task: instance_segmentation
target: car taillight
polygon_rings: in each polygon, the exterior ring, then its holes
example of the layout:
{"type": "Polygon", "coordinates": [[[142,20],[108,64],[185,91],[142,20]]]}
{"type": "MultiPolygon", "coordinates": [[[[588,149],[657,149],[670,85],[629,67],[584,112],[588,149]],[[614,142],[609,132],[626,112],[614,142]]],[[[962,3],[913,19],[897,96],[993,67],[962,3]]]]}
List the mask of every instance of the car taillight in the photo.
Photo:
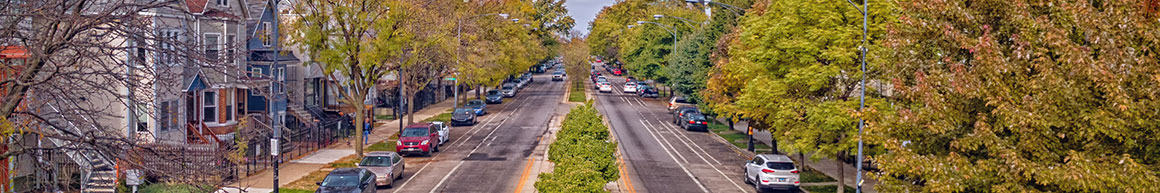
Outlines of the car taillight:
{"type": "Polygon", "coordinates": [[[693,121],[688,121],[689,124],[694,124],[697,122],[693,121]]]}
{"type": "Polygon", "coordinates": [[[789,173],[797,174],[800,172],[796,170],[794,170],[789,173]]]}
{"type": "Polygon", "coordinates": [[[764,173],[773,173],[776,171],[769,169],[762,169],[761,171],[764,173]]]}

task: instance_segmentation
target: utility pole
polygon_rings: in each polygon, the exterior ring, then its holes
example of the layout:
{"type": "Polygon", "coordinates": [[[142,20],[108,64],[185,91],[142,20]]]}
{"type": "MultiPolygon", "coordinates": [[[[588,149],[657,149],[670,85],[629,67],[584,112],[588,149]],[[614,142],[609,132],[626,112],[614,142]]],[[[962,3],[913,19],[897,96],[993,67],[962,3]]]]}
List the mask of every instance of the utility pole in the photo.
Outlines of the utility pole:
{"type": "MultiPolygon", "coordinates": [[[[274,58],[270,68],[271,77],[268,94],[271,96],[268,101],[268,107],[270,115],[271,124],[270,124],[273,130],[273,136],[271,140],[271,154],[275,160],[273,164],[273,193],[279,193],[279,166],[281,161],[279,144],[281,137],[281,132],[279,128],[279,118],[274,109],[275,100],[279,98],[276,93],[275,86],[278,74],[272,69],[276,68],[278,60],[280,59],[279,43],[278,38],[279,33],[276,30],[271,32],[272,36],[271,39],[273,46],[274,58]]],[[[279,26],[279,21],[278,0],[272,0],[267,4],[273,6],[273,24],[271,27],[279,26]]],[[[273,29],[265,29],[268,30],[275,30],[273,29]]]]}
{"type": "MultiPolygon", "coordinates": [[[[867,45],[868,27],[867,23],[868,15],[868,0],[863,0],[863,4],[860,10],[863,15],[863,31],[861,51],[861,67],[862,75],[860,85],[860,101],[859,112],[862,112],[865,107],[866,75],[866,63],[867,45]]],[[[863,150],[863,141],[864,119],[859,117],[858,128],[858,145],[856,163],[857,168],[856,179],[856,193],[862,193],[863,175],[863,162],[864,157],[863,150]]],[[[851,0],[846,0],[853,5],[856,9],[857,7],[851,0]]]]}

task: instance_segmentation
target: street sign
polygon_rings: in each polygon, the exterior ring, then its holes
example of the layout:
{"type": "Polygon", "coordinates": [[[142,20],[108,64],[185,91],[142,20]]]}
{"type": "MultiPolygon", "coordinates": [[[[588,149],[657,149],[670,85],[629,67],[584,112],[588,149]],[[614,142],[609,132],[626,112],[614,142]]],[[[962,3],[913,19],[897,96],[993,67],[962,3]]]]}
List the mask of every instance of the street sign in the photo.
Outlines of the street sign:
{"type": "Polygon", "coordinates": [[[279,142],[276,138],[274,139],[270,139],[271,149],[270,147],[271,151],[270,152],[272,156],[277,156],[279,151],[279,142]]]}
{"type": "Polygon", "coordinates": [[[143,181],[141,177],[141,170],[132,169],[131,170],[127,170],[125,171],[126,181],[125,180],[126,185],[133,186],[137,186],[143,184],[143,181]]]}

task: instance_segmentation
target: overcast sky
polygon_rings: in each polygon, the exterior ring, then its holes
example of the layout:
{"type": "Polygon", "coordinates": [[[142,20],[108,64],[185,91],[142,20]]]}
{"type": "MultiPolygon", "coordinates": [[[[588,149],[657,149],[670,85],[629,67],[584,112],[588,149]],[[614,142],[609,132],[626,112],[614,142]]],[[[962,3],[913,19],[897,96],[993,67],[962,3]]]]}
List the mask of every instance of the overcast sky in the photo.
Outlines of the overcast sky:
{"type": "Polygon", "coordinates": [[[596,15],[603,7],[611,5],[616,2],[613,0],[569,0],[564,4],[575,21],[576,21],[574,29],[586,35],[588,32],[589,23],[594,19],[596,15]]]}

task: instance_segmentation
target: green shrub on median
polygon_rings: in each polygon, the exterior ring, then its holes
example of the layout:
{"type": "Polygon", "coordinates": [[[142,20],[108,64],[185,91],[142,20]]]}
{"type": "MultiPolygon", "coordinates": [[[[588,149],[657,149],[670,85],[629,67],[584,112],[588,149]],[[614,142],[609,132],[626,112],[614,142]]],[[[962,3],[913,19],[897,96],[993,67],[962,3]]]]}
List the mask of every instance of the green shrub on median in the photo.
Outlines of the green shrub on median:
{"type": "Polygon", "coordinates": [[[549,160],[556,164],[552,173],[541,174],[535,185],[536,189],[541,192],[606,192],[603,188],[606,183],[616,180],[619,176],[615,155],[617,144],[612,142],[608,127],[603,124],[602,117],[591,102],[573,108],[566,116],[561,129],[556,136],[556,141],[549,146],[549,160]]]}

